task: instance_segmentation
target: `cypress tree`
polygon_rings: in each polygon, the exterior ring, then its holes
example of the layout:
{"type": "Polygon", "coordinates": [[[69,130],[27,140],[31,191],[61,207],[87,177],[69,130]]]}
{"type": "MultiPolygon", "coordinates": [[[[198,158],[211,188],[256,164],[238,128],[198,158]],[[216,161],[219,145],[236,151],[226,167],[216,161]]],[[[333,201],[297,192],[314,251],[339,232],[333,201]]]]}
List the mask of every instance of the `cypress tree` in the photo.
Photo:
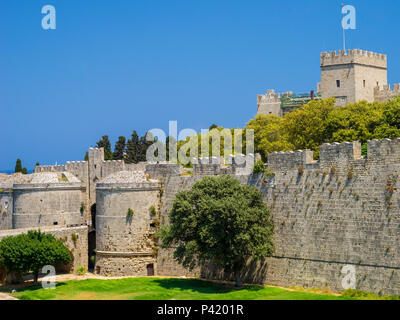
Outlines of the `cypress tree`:
{"type": "Polygon", "coordinates": [[[17,159],[15,169],[15,173],[21,173],[23,168],[22,169],[22,164],[21,159],[17,159]]]}
{"type": "Polygon", "coordinates": [[[149,134],[152,136],[151,132],[146,132],[146,134],[140,138],[140,151],[138,159],[139,162],[146,161],[147,161],[146,157],[147,149],[156,141],[154,138],[154,136],[149,142],[146,138],[147,134],[149,134]]]}
{"type": "Polygon", "coordinates": [[[104,148],[104,154],[105,160],[112,160],[113,158],[113,154],[111,148],[111,144],[108,135],[104,135],[101,140],[97,142],[97,147],[100,148],[104,148]]]}
{"type": "Polygon", "coordinates": [[[126,149],[125,151],[126,145],[126,139],[124,136],[120,136],[118,140],[115,145],[113,156],[113,160],[123,160],[125,155],[126,149]]]}
{"type": "Polygon", "coordinates": [[[136,131],[133,131],[131,138],[131,139],[128,140],[127,145],[126,160],[125,158],[126,163],[138,163],[139,161],[140,146],[139,137],[136,131]]]}

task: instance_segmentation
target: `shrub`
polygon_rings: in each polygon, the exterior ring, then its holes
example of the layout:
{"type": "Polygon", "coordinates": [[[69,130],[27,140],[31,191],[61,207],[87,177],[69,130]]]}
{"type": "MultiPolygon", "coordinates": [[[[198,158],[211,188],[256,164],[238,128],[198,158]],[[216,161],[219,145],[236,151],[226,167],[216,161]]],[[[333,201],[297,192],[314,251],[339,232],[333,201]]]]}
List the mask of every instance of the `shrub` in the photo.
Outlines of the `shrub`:
{"type": "Polygon", "coordinates": [[[154,205],[152,205],[149,210],[151,216],[156,216],[157,214],[156,207],[155,209],[154,205]]]}
{"type": "Polygon", "coordinates": [[[303,175],[304,173],[304,167],[303,166],[299,166],[298,169],[298,173],[299,175],[303,175]]]}
{"type": "Polygon", "coordinates": [[[37,283],[39,274],[43,266],[48,265],[55,265],[59,263],[68,263],[72,260],[68,249],[61,240],[55,238],[53,235],[41,233],[40,231],[30,231],[26,234],[22,234],[15,236],[4,237],[0,242],[0,264],[2,264],[8,273],[13,273],[21,275],[30,271],[33,272],[35,285],[37,283]]]}
{"type": "Polygon", "coordinates": [[[260,173],[264,173],[266,169],[266,167],[263,161],[259,160],[260,161],[255,162],[253,168],[253,173],[256,174],[260,173]]]}
{"type": "Polygon", "coordinates": [[[336,168],[333,164],[330,170],[331,175],[334,175],[336,172],[336,168]]]}
{"type": "Polygon", "coordinates": [[[132,218],[134,214],[134,213],[133,209],[129,208],[127,212],[127,217],[132,218]]]}
{"type": "Polygon", "coordinates": [[[264,172],[264,176],[268,179],[274,177],[275,175],[275,173],[271,170],[273,169],[267,168],[266,168],[264,172]]]}
{"type": "Polygon", "coordinates": [[[77,273],[77,274],[83,276],[86,272],[86,268],[84,266],[80,266],[79,268],[78,266],[77,273]]]}

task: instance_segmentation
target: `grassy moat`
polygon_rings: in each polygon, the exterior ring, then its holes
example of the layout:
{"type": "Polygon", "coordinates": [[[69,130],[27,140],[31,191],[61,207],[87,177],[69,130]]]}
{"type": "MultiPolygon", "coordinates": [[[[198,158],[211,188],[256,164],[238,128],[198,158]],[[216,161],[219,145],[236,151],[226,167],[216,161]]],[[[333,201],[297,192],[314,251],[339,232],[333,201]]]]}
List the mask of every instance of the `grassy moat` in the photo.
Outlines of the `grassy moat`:
{"type": "Polygon", "coordinates": [[[365,297],[344,295],[337,295],[330,293],[312,292],[312,290],[292,289],[286,289],[274,287],[248,286],[239,289],[230,285],[195,279],[159,278],[127,278],[123,279],[102,280],[98,279],[76,280],[61,282],[57,283],[56,289],[51,289],[45,290],[40,287],[29,287],[18,290],[10,295],[22,300],[353,300],[359,298],[374,298],[366,296],[365,297]]]}

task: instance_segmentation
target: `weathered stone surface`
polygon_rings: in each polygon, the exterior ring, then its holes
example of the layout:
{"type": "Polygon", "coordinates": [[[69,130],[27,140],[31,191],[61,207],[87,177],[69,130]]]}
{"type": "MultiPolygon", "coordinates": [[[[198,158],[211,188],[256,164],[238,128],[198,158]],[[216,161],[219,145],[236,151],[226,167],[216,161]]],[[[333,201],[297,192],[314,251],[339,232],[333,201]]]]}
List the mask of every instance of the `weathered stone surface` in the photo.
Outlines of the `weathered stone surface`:
{"type": "Polygon", "coordinates": [[[121,172],[106,178],[103,183],[97,184],[96,243],[96,272],[102,275],[147,275],[147,267],[151,264],[155,265],[156,259],[155,245],[153,235],[160,223],[159,218],[150,211],[151,207],[158,208],[159,204],[160,186],[157,180],[147,181],[143,173],[121,172]]]}

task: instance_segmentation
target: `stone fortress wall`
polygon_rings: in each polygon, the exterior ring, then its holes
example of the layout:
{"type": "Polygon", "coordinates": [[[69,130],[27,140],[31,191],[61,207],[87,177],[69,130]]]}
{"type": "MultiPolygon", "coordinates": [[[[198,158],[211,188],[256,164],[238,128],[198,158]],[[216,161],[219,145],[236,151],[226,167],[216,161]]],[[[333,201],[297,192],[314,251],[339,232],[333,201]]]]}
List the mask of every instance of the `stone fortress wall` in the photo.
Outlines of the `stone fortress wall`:
{"type": "MultiPolygon", "coordinates": [[[[319,161],[314,161],[312,151],[302,151],[270,154],[268,166],[276,174],[271,179],[260,175],[247,175],[235,176],[243,183],[256,186],[262,191],[265,200],[270,207],[275,224],[274,240],[276,249],[274,256],[258,264],[251,263],[243,273],[245,281],[283,286],[329,287],[336,291],[342,291],[342,281],[345,275],[340,272],[347,264],[355,268],[357,289],[372,292],[388,294],[400,294],[400,245],[400,179],[400,139],[395,140],[373,141],[368,142],[368,157],[361,156],[361,146],[358,142],[337,144],[325,144],[321,148],[319,161]]],[[[156,263],[159,274],[172,276],[187,275],[201,275],[207,278],[226,279],[226,275],[208,266],[190,272],[184,269],[171,259],[173,250],[160,249],[156,263]]],[[[168,223],[167,216],[176,193],[182,190],[189,190],[203,175],[195,175],[190,177],[173,176],[167,179],[164,186],[165,190],[161,219],[164,223],[168,223]]],[[[214,167],[211,162],[207,175],[219,175],[216,171],[212,174],[214,167]]]]}
{"type": "MultiPolygon", "coordinates": [[[[254,162],[254,155],[231,157],[227,163],[221,158],[207,158],[193,159],[193,175],[187,175],[179,165],[166,163],[149,163],[145,165],[131,166],[142,170],[127,170],[123,162],[104,162],[103,149],[92,149],[87,163],[66,164],[80,182],[66,183],[73,190],[57,190],[57,183],[48,185],[63,195],[51,195],[42,185],[40,192],[46,192],[44,212],[56,212],[62,203],[55,199],[65,198],[74,203],[72,210],[77,218],[82,214],[77,209],[85,198],[97,206],[95,229],[97,250],[96,265],[98,273],[106,275],[147,275],[150,265],[157,276],[192,276],[199,275],[209,278],[227,278],[218,271],[207,265],[192,271],[186,270],[173,260],[173,248],[166,250],[158,248],[157,239],[153,237],[154,224],[168,224],[168,214],[176,194],[183,190],[189,190],[194,183],[205,176],[231,175],[243,183],[253,185],[260,189],[272,213],[275,224],[275,255],[261,263],[251,263],[244,273],[246,281],[284,286],[327,287],[340,291],[343,278],[341,271],[344,265],[351,265],[356,269],[357,289],[388,294],[400,294],[400,248],[398,244],[400,239],[400,140],[368,141],[368,156],[361,156],[361,146],[358,142],[322,145],[320,149],[320,161],[314,161],[312,151],[283,152],[270,154],[267,167],[275,173],[273,177],[251,174],[252,166],[245,164],[254,162]],[[90,196],[91,184],[97,185],[94,198],[90,196]],[[150,215],[150,209],[153,205],[157,210],[156,218],[150,215]],[[133,212],[132,220],[128,219],[127,211],[130,207],[133,212]],[[132,176],[140,176],[139,180],[130,180],[132,176]]],[[[13,226],[12,212],[19,213],[20,203],[24,203],[24,187],[20,200],[18,184],[34,189],[36,184],[18,180],[19,184],[1,183],[0,203],[8,202],[3,227],[13,226]]],[[[67,223],[63,226],[51,226],[51,219],[40,228],[60,228],[73,231],[73,227],[67,223]]],[[[58,176],[65,173],[47,169],[42,175],[51,172],[58,176]]],[[[23,227],[38,228],[36,220],[23,227]]],[[[41,201],[33,196],[27,195],[35,201],[41,201]]],[[[86,230],[85,220],[80,220],[86,230]]]]}
{"type": "Polygon", "coordinates": [[[380,86],[376,87],[374,93],[375,97],[375,101],[380,102],[385,102],[393,99],[400,95],[400,84],[394,84],[392,90],[390,85],[385,85],[382,87],[380,86]]]}

